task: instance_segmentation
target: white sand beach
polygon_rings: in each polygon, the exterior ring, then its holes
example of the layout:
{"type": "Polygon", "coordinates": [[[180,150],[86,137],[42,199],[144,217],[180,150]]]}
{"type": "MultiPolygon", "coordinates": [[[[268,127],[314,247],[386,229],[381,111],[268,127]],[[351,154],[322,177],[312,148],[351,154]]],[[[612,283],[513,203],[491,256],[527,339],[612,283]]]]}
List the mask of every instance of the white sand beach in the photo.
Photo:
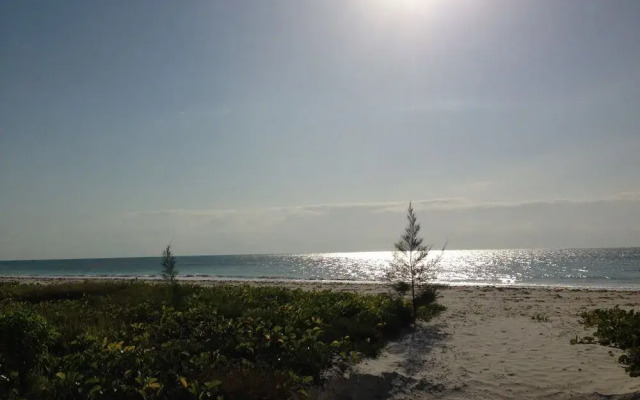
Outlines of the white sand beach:
{"type": "Polygon", "coordinates": [[[580,326],[578,314],[582,311],[615,306],[631,308],[640,304],[640,292],[526,288],[464,287],[451,287],[442,291],[439,302],[448,308],[431,322],[419,324],[415,331],[390,344],[378,359],[366,360],[357,366],[349,376],[336,378],[319,398],[328,399],[592,399],[615,398],[604,395],[628,394],[622,398],[640,398],[640,378],[633,378],[626,374],[622,365],[616,362],[621,350],[598,345],[570,345],[571,337],[590,335],[594,331],[580,326]]]}

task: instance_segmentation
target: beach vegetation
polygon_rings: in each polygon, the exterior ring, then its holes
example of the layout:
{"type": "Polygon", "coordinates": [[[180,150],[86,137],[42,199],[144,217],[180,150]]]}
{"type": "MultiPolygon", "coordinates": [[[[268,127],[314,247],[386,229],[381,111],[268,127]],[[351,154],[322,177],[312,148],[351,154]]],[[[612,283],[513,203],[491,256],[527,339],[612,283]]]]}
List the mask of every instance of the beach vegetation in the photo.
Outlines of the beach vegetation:
{"type": "Polygon", "coordinates": [[[537,322],[548,322],[550,321],[549,317],[545,314],[541,313],[536,313],[535,315],[531,316],[531,319],[537,322]]]}
{"type": "Polygon", "coordinates": [[[385,279],[392,283],[392,287],[399,293],[406,291],[410,292],[413,315],[414,319],[418,317],[418,307],[436,302],[437,288],[430,283],[436,278],[436,269],[443,255],[444,247],[438,256],[429,258],[433,245],[424,245],[423,240],[419,235],[421,227],[410,202],[407,212],[407,224],[399,241],[394,244],[395,252],[385,279]]]}
{"type": "Polygon", "coordinates": [[[597,327],[592,336],[586,336],[582,338],[577,337],[571,340],[571,344],[585,344],[598,343],[602,345],[611,346],[624,350],[626,352],[617,360],[621,363],[625,365],[625,370],[632,376],[640,376],[640,313],[637,313],[632,310],[625,310],[615,306],[614,308],[606,309],[598,309],[582,313],[580,322],[587,327],[597,327]]]}
{"type": "Polygon", "coordinates": [[[180,285],[184,301],[178,304],[172,302],[170,286],[160,284],[137,282],[86,281],[59,285],[0,284],[0,398],[5,399],[257,399],[304,399],[311,387],[322,383],[326,371],[343,368],[365,357],[375,356],[389,339],[411,324],[412,310],[409,302],[387,295],[368,295],[350,292],[292,290],[278,287],[261,287],[219,284],[215,286],[180,285]]]}
{"type": "Polygon", "coordinates": [[[392,284],[392,289],[394,290],[396,294],[402,297],[406,296],[406,295],[409,291],[411,289],[411,285],[408,283],[404,281],[399,281],[392,284]]]}
{"type": "Polygon", "coordinates": [[[176,260],[172,253],[171,249],[171,245],[167,245],[162,255],[162,270],[161,274],[164,280],[168,281],[172,284],[175,284],[178,271],[176,267],[176,260]]]}
{"type": "Polygon", "coordinates": [[[45,319],[28,308],[18,307],[0,315],[0,364],[7,373],[0,375],[0,388],[3,382],[14,380],[16,390],[24,391],[43,366],[45,366],[49,348],[53,343],[57,335],[54,329],[47,323],[45,319]]]}

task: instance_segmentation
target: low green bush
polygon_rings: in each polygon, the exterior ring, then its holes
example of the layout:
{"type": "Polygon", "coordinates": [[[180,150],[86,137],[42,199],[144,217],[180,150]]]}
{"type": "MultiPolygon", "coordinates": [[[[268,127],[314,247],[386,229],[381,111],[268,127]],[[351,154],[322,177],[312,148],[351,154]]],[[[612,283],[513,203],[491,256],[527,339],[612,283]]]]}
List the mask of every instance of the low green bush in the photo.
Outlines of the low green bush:
{"type": "Polygon", "coordinates": [[[626,354],[621,356],[618,361],[625,365],[625,370],[632,376],[640,376],[640,313],[635,313],[633,309],[628,311],[616,307],[609,309],[598,309],[582,313],[580,322],[587,327],[597,327],[592,336],[587,336],[581,339],[577,338],[571,340],[571,344],[587,344],[592,343],[597,339],[598,344],[619,348],[626,351],[626,354]]]}
{"type": "Polygon", "coordinates": [[[0,285],[2,292],[0,299],[16,301],[22,301],[30,303],[36,303],[55,300],[76,300],[88,296],[103,296],[116,293],[123,290],[127,289],[130,285],[124,282],[108,282],[87,281],[79,282],[63,283],[55,285],[22,284],[8,283],[4,283],[0,285]]]}
{"type": "Polygon", "coordinates": [[[351,363],[363,356],[374,356],[391,337],[412,322],[412,309],[406,301],[384,295],[365,295],[348,292],[290,290],[276,287],[221,286],[209,287],[180,285],[180,302],[175,302],[175,293],[166,284],[87,282],[46,287],[46,297],[34,295],[38,288],[13,284],[0,300],[0,332],[6,332],[0,353],[0,398],[48,399],[255,399],[304,398],[309,387],[322,381],[323,372],[333,366],[351,363]],[[20,386],[11,377],[21,375],[19,361],[26,356],[32,360],[29,369],[32,379],[20,386]],[[17,347],[11,340],[21,340],[30,343],[28,349],[17,347]]]}
{"type": "Polygon", "coordinates": [[[419,287],[418,293],[415,300],[417,308],[417,318],[426,321],[428,321],[445,310],[444,306],[437,303],[438,293],[439,286],[430,284],[424,284],[419,287]]]}
{"type": "Polygon", "coordinates": [[[424,284],[419,286],[418,291],[416,295],[415,302],[418,307],[425,306],[435,303],[438,295],[437,292],[437,286],[424,284]]]}
{"type": "Polygon", "coordinates": [[[392,285],[392,289],[400,296],[404,296],[409,292],[411,288],[410,284],[404,281],[397,281],[399,282],[394,282],[392,285]]]}
{"type": "Polygon", "coordinates": [[[37,375],[46,362],[49,348],[53,343],[56,337],[55,329],[48,325],[45,319],[31,310],[19,307],[0,315],[0,392],[4,391],[9,393],[10,389],[17,389],[21,392],[28,392],[33,376],[37,375]]]}

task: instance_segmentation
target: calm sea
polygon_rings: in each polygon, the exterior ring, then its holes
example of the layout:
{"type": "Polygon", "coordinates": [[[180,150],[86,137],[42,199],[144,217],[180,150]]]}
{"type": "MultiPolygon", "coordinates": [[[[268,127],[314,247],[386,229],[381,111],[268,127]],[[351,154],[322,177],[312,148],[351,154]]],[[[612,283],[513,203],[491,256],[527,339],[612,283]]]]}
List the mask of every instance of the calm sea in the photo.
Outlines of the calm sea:
{"type": "MultiPolygon", "coordinates": [[[[437,281],[450,284],[493,285],[535,285],[573,287],[619,288],[640,289],[640,248],[617,248],[613,249],[533,249],[511,250],[448,250],[444,252],[437,275],[437,281]]],[[[272,279],[377,281],[381,279],[391,257],[392,252],[355,252],[279,255],[234,255],[177,257],[177,265],[181,279],[272,279]]],[[[14,261],[0,261],[0,276],[69,277],[111,277],[130,278],[134,277],[157,278],[161,267],[159,257],[132,258],[14,261]]]]}

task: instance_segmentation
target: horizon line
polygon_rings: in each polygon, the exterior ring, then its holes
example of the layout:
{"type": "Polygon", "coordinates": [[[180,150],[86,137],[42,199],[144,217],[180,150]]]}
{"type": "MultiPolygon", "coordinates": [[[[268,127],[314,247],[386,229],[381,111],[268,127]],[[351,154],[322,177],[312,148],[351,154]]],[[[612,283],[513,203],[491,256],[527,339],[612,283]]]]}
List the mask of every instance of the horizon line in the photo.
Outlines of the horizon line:
{"type": "MultiPolygon", "coordinates": [[[[327,251],[305,252],[285,252],[263,253],[245,253],[223,254],[193,254],[173,255],[177,258],[192,257],[214,257],[237,256],[285,256],[300,255],[323,254],[356,253],[367,253],[394,252],[394,250],[363,250],[357,251],[352,250],[348,251],[327,251]]],[[[593,250],[616,249],[633,249],[640,248],[640,246],[613,246],[609,247],[540,247],[502,248],[445,248],[444,251],[484,251],[525,250],[533,251],[534,250],[593,250]]],[[[0,262],[41,261],[63,261],[86,260],[101,260],[139,258],[161,258],[161,254],[157,255],[130,256],[116,257],[102,257],[80,258],[57,258],[35,259],[31,258],[17,259],[0,259],[0,262]]],[[[437,252],[442,250],[433,247],[430,251],[437,252]]]]}

